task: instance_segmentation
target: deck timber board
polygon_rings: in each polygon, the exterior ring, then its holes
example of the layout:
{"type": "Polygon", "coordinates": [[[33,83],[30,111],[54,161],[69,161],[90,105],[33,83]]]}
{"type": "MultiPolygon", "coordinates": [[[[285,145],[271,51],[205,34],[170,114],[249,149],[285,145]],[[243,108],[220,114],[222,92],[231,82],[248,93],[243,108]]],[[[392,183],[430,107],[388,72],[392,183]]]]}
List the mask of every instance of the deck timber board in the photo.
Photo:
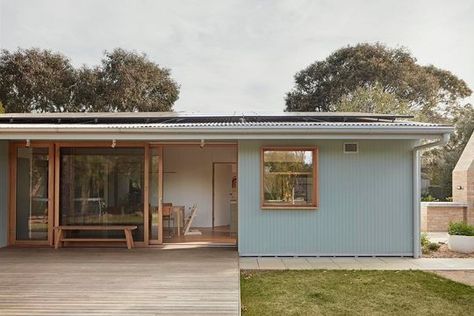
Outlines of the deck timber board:
{"type": "Polygon", "coordinates": [[[170,315],[174,314],[211,315],[239,315],[239,275],[237,254],[235,249],[223,248],[174,249],[173,250],[136,248],[131,250],[111,248],[102,249],[82,248],[62,248],[60,252],[53,249],[29,248],[13,249],[0,249],[0,315],[170,315]]]}

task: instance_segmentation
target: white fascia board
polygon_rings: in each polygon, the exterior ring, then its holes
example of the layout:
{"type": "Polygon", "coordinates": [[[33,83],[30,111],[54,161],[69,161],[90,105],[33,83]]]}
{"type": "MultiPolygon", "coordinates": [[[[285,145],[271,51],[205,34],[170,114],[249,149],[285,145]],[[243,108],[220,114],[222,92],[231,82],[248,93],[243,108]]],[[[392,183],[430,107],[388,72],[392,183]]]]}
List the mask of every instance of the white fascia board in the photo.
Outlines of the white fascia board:
{"type": "Polygon", "coordinates": [[[209,134],[201,133],[197,134],[187,133],[111,133],[22,133],[0,134],[0,139],[7,140],[22,140],[26,139],[35,140],[109,140],[113,139],[118,140],[132,140],[137,141],[142,140],[146,141],[167,140],[198,140],[202,139],[211,140],[247,140],[270,139],[413,139],[438,139],[441,134],[349,134],[283,134],[209,134]]]}
{"type": "Polygon", "coordinates": [[[306,139],[427,139],[438,138],[440,134],[453,132],[453,128],[449,127],[354,127],[324,127],[318,128],[298,127],[284,128],[280,127],[270,128],[236,128],[222,127],[200,128],[105,128],[89,127],[85,128],[71,127],[40,127],[28,128],[22,127],[6,128],[0,127],[0,139],[30,139],[55,140],[59,139],[88,140],[102,139],[143,140],[170,140],[193,139],[306,139]]]}

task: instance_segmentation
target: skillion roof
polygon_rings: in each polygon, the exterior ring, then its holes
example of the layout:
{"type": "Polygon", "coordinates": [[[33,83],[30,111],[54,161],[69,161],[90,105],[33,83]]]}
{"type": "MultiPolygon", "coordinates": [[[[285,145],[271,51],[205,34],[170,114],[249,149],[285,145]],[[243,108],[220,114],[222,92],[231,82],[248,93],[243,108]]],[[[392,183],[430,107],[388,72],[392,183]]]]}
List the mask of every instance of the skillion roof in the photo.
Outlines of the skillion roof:
{"type": "Polygon", "coordinates": [[[99,138],[108,139],[112,137],[131,139],[170,139],[183,138],[192,139],[205,137],[218,139],[287,138],[329,138],[330,134],[344,135],[348,137],[357,135],[361,138],[383,138],[376,136],[385,134],[396,135],[406,135],[401,138],[425,138],[430,135],[439,136],[440,134],[452,132],[452,127],[445,125],[415,122],[403,120],[412,117],[405,115],[377,114],[367,113],[311,112],[257,113],[206,114],[183,112],[136,112],[130,113],[123,112],[119,113],[52,113],[20,114],[13,113],[0,115],[0,139],[11,138],[25,138],[25,134],[31,134],[31,139],[46,137],[73,139],[77,139],[80,132],[81,138],[88,139],[94,135],[95,139],[99,138]]]}

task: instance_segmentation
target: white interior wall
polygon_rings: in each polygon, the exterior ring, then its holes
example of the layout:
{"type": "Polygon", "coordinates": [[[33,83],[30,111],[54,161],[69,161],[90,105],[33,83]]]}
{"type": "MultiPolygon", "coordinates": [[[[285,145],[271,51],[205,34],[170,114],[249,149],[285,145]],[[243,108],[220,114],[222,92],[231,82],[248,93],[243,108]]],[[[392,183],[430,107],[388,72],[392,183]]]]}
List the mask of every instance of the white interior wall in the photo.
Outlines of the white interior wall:
{"type": "Polygon", "coordinates": [[[230,222],[230,205],[232,194],[232,176],[233,178],[232,169],[233,164],[215,164],[214,169],[214,222],[215,226],[219,226],[228,225],[230,222]]]}
{"type": "Polygon", "coordinates": [[[194,204],[198,207],[197,215],[193,223],[194,227],[212,227],[212,166],[213,162],[236,162],[237,158],[236,147],[227,146],[223,147],[207,146],[202,149],[198,146],[165,146],[163,150],[163,202],[175,205],[182,205],[186,207],[186,212],[188,212],[188,208],[194,204]]]}

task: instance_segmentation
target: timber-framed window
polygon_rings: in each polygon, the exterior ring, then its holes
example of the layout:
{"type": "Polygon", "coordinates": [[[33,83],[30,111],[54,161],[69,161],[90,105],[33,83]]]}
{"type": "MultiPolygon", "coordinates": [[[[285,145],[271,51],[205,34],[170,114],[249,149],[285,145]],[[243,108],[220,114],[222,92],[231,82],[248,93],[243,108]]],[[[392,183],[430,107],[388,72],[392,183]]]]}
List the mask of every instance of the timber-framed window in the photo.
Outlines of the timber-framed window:
{"type": "Polygon", "coordinates": [[[314,209],[318,207],[318,147],[263,147],[261,151],[261,209],[314,209]]]}

